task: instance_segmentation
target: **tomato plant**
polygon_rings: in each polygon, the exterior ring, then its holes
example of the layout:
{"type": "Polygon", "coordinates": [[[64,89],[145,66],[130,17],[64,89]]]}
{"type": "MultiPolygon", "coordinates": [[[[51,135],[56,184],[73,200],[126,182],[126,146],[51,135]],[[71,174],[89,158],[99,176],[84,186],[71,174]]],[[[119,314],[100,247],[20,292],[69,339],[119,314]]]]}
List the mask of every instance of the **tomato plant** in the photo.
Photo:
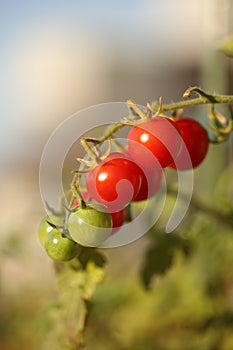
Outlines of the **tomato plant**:
{"type": "MultiPolygon", "coordinates": [[[[67,346],[70,340],[71,347],[79,349],[83,347],[82,340],[88,308],[88,304],[94,293],[97,284],[103,282],[105,260],[102,254],[95,248],[101,246],[109,237],[110,247],[115,238],[121,243],[122,236],[118,231],[126,219],[128,224],[137,216],[133,213],[143,212],[146,203],[134,203],[146,200],[156,194],[161,187],[163,178],[168,174],[163,168],[170,167],[180,170],[193,169],[200,165],[207,155],[210,142],[217,144],[228,139],[233,129],[233,118],[220,117],[214,108],[216,103],[233,103],[233,96],[221,95],[210,95],[195,87],[188,89],[183,96],[188,99],[192,92],[198,93],[200,97],[189,101],[182,101],[162,106],[148,103],[146,113],[132,101],[128,101],[130,115],[117,124],[113,124],[99,139],[83,138],[81,143],[86,153],[84,158],[76,158],[83,166],[76,170],[68,192],[64,194],[67,201],[62,201],[62,216],[43,219],[38,230],[39,238],[47,253],[53,260],[61,262],[73,260],[59,271],[63,285],[63,295],[70,295],[67,299],[69,304],[71,299],[78,311],[73,313],[73,304],[70,308],[74,317],[75,330],[71,331],[69,322],[67,346]],[[209,116],[212,134],[208,135],[205,126],[190,118],[179,119],[180,115],[179,110],[188,106],[195,106],[199,104],[209,104],[211,108],[209,116]],[[127,148],[123,147],[114,137],[115,132],[126,126],[131,127],[127,137],[127,148]],[[108,140],[115,148],[111,154],[111,146],[103,155],[101,146],[103,142],[108,140]],[[172,112],[166,116],[165,112],[172,112]],[[88,144],[93,143],[93,148],[88,144]]],[[[151,288],[154,277],[163,274],[171,267],[177,256],[182,260],[192,254],[192,244],[186,239],[188,227],[175,229],[175,234],[164,235],[164,230],[154,224],[149,230],[148,240],[149,244],[141,270],[141,280],[145,288],[151,288]]],[[[192,199],[190,204],[194,212],[205,211],[207,215],[218,218],[225,226],[232,228],[232,211],[226,215],[207,205],[192,199]]],[[[154,217],[154,205],[160,198],[159,194],[154,201],[147,202],[153,220],[154,217]]],[[[167,190],[169,195],[174,196],[174,188],[168,186],[167,190]]],[[[195,225],[195,214],[190,220],[191,226],[195,225]]],[[[185,199],[185,193],[181,194],[179,200],[185,199]]],[[[61,309],[61,318],[62,322],[65,313],[61,309]]],[[[128,236],[135,235],[135,229],[128,236]]],[[[68,306],[62,303],[64,309],[68,306]]],[[[164,216],[167,212],[165,207],[164,216]]],[[[198,220],[197,226],[201,225],[198,220]]]]}

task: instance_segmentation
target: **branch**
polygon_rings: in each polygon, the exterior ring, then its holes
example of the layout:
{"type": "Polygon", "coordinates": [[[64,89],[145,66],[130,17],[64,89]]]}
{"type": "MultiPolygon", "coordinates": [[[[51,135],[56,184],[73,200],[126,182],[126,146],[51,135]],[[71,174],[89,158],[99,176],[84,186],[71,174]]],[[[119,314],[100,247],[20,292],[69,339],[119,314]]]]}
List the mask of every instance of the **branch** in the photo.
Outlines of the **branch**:
{"type": "MultiPolygon", "coordinates": [[[[183,100],[176,102],[168,104],[164,104],[163,107],[163,111],[174,111],[174,110],[183,108],[192,107],[199,105],[210,104],[228,104],[233,103],[233,95],[217,95],[213,94],[213,95],[207,93],[197,87],[189,87],[184,93],[182,98],[186,99],[190,97],[192,92],[193,92],[199,95],[199,97],[187,100],[183,100]]],[[[155,112],[158,110],[159,106],[156,102],[153,105],[153,111],[155,112]]]]}
{"type": "MultiPolygon", "coordinates": [[[[183,97],[186,100],[183,100],[168,104],[162,104],[162,100],[160,97],[160,103],[155,102],[151,104],[147,102],[147,113],[145,113],[135,104],[133,100],[127,101],[128,106],[131,118],[133,115],[133,119],[125,118],[129,122],[120,122],[108,127],[105,133],[101,138],[97,139],[86,138],[81,140],[81,144],[85,143],[85,140],[92,143],[96,145],[100,144],[109,139],[113,136],[115,132],[127,125],[131,125],[135,124],[135,115],[139,117],[136,121],[144,121],[151,118],[156,117],[157,114],[170,111],[173,112],[180,109],[202,105],[227,104],[233,103],[233,95],[225,95],[209,94],[197,87],[190,87],[184,92],[183,97]],[[189,99],[192,93],[198,94],[198,97],[191,99],[189,99]],[[129,123],[131,119],[131,124],[129,123]]],[[[231,129],[233,127],[230,125],[231,129]]]]}

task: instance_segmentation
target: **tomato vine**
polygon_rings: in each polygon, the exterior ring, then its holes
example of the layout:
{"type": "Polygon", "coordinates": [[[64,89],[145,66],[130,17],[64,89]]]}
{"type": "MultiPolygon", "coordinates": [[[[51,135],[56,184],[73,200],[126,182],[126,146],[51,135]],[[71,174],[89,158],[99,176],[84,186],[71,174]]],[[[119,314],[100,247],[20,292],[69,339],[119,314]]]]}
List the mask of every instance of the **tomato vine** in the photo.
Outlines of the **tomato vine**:
{"type": "MultiPolygon", "coordinates": [[[[233,130],[233,114],[231,108],[233,101],[233,95],[219,95],[207,93],[197,87],[191,87],[185,91],[182,101],[166,104],[162,104],[162,98],[157,102],[147,103],[146,110],[139,106],[132,100],[128,100],[129,116],[109,127],[99,139],[85,137],[79,141],[89,157],[83,159],[77,158],[82,167],[74,171],[74,175],[67,198],[70,205],[62,205],[61,216],[58,220],[51,216],[43,220],[39,227],[39,233],[40,241],[51,258],[60,263],[55,263],[61,294],[58,301],[60,310],[57,314],[57,318],[62,322],[59,339],[63,339],[64,346],[67,350],[82,349],[84,342],[84,333],[88,309],[88,303],[92,299],[97,285],[103,282],[105,272],[104,267],[106,260],[103,254],[97,249],[100,244],[112,234],[118,234],[115,229],[124,224],[125,218],[133,219],[125,213],[129,208],[131,202],[145,200],[149,198],[150,183],[146,186],[137,164],[133,163],[139,152],[134,153],[135,147],[119,152],[111,152],[111,141],[117,131],[126,126],[131,126],[131,141],[138,142],[142,139],[142,134],[151,139],[151,131],[155,124],[154,138],[148,147],[153,153],[157,163],[163,168],[173,164],[173,157],[182,154],[178,139],[176,153],[170,158],[165,154],[166,161],[160,159],[160,154],[166,152],[159,146],[157,131],[159,130],[160,141],[166,135],[167,127],[164,123],[174,124],[173,130],[182,137],[182,133],[179,127],[180,121],[184,120],[181,116],[181,109],[203,105],[209,105],[208,122],[207,126],[213,136],[209,138],[203,126],[195,121],[191,126],[187,124],[185,128],[190,131],[188,137],[189,141],[194,132],[193,125],[198,125],[198,137],[200,136],[204,144],[204,150],[197,160],[196,153],[198,148],[190,146],[183,138],[192,159],[194,151],[195,161],[191,159],[193,167],[199,166],[206,156],[208,148],[208,143],[220,143],[226,141],[230,136],[233,130]],[[126,179],[133,185],[133,194],[131,200],[124,196],[124,201],[117,201],[114,206],[110,204],[118,197],[114,192],[118,182],[122,179],[126,179]],[[229,104],[229,117],[225,117],[216,110],[216,104],[229,104]],[[86,191],[85,197],[80,185],[80,178],[83,174],[87,174],[86,191]],[[109,141],[109,147],[103,152],[100,147],[105,141],[109,141]],[[119,226],[114,225],[114,215],[118,213],[119,217],[115,216],[119,226]],[[140,129],[147,123],[151,124],[149,129],[140,129]],[[198,94],[197,98],[189,99],[192,93],[198,94]],[[137,130],[139,137],[135,136],[137,130]],[[111,178],[109,182],[104,180],[111,178]],[[160,131],[159,122],[162,126],[160,131]],[[96,182],[96,178],[101,180],[96,182]]],[[[169,245],[172,251],[178,247],[188,254],[187,247],[181,237],[174,237],[170,240],[160,235],[159,251],[164,249],[165,253],[162,271],[157,271],[156,267],[148,269],[147,265],[152,260],[154,265],[154,250],[158,251],[158,246],[152,246],[147,252],[148,261],[142,269],[142,279],[147,288],[154,273],[163,273],[170,267],[174,254],[167,250],[169,245]]],[[[196,210],[200,210],[233,228],[232,217],[202,203],[193,197],[190,205],[196,210]]],[[[137,160],[146,174],[147,180],[151,178],[150,172],[158,166],[153,165],[149,171],[147,164],[153,164],[149,161],[145,164],[146,155],[142,154],[141,158],[137,160]]],[[[157,182],[151,186],[154,188],[152,195],[158,190],[160,178],[158,174],[157,182]]],[[[175,190],[168,186],[168,193],[175,194],[175,190]]],[[[175,135],[170,139],[175,143],[175,135]]]]}

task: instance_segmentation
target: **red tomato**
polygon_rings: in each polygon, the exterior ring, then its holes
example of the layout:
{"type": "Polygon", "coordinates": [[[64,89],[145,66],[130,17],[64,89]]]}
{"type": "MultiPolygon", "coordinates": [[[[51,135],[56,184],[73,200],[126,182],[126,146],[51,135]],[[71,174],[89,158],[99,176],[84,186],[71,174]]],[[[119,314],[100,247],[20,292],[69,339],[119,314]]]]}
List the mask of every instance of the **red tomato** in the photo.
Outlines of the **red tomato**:
{"type": "Polygon", "coordinates": [[[181,148],[182,140],[180,134],[179,129],[175,122],[168,118],[159,116],[133,127],[130,131],[128,135],[128,149],[129,153],[133,160],[137,161],[137,164],[142,164],[146,167],[153,169],[154,166],[153,161],[154,156],[163,168],[169,165],[175,160],[179,153],[181,148]]]}
{"type": "MultiPolygon", "coordinates": [[[[143,166],[143,164],[138,164],[140,168],[141,182],[141,183],[138,194],[136,196],[133,200],[134,202],[136,201],[140,201],[145,200],[151,197],[158,191],[161,186],[162,180],[162,169],[160,165],[157,160],[153,157],[151,164],[152,165],[153,163],[153,169],[150,169],[143,166]]],[[[126,148],[123,152],[123,153],[126,157],[132,161],[133,161],[127,149],[126,148]]]]}
{"type": "Polygon", "coordinates": [[[112,234],[116,233],[123,224],[125,219],[125,208],[117,212],[114,212],[110,213],[112,218],[112,234]]]}
{"type": "Polygon", "coordinates": [[[183,139],[183,144],[179,155],[175,162],[170,165],[170,167],[180,170],[186,170],[197,167],[204,159],[207,154],[209,145],[209,141],[208,134],[204,127],[198,122],[190,118],[185,118],[177,121],[176,120],[176,124],[179,128],[183,139]]]}
{"type": "Polygon", "coordinates": [[[160,189],[162,182],[162,171],[161,167],[156,166],[154,169],[146,169],[142,170],[142,182],[139,191],[137,195],[134,199],[133,202],[138,201],[145,200],[151,197],[160,189]]]}
{"type": "Polygon", "coordinates": [[[86,175],[86,188],[90,196],[100,203],[105,204],[110,212],[119,211],[126,205],[135,198],[138,193],[141,183],[141,170],[138,165],[123,154],[118,152],[113,152],[103,161],[96,167],[86,175]]]}

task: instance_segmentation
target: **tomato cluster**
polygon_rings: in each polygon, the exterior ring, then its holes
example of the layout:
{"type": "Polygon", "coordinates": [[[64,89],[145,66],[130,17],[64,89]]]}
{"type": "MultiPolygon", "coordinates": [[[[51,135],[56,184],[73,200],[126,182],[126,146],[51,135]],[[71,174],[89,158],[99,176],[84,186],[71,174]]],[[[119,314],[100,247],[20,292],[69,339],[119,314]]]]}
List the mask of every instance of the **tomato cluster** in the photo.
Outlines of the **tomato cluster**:
{"type": "Polygon", "coordinates": [[[158,116],[132,127],[128,135],[128,140],[127,149],[123,151],[110,153],[108,157],[99,163],[94,169],[87,173],[86,180],[87,193],[97,202],[104,204],[110,213],[122,210],[125,206],[131,202],[146,200],[155,194],[160,188],[162,180],[163,168],[169,167],[181,170],[186,170],[195,168],[203,161],[208,151],[209,141],[207,132],[201,124],[195,120],[190,118],[186,118],[174,121],[166,117],[158,116]]]}
{"type": "Polygon", "coordinates": [[[111,152],[105,159],[98,162],[95,167],[88,171],[85,176],[85,192],[81,193],[82,198],[74,198],[72,206],[64,227],[64,219],[53,217],[44,219],[39,226],[39,239],[52,259],[60,261],[67,261],[77,256],[79,246],[99,246],[111,235],[116,233],[125,221],[127,207],[130,203],[146,200],[156,194],[161,187],[164,168],[168,167],[178,170],[187,170],[197,167],[207,155],[209,143],[208,134],[202,125],[194,119],[186,118],[178,120],[162,116],[156,116],[133,126],[130,130],[127,139],[127,146],[125,150],[111,152]]]}

